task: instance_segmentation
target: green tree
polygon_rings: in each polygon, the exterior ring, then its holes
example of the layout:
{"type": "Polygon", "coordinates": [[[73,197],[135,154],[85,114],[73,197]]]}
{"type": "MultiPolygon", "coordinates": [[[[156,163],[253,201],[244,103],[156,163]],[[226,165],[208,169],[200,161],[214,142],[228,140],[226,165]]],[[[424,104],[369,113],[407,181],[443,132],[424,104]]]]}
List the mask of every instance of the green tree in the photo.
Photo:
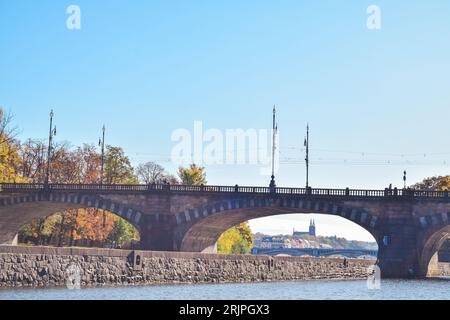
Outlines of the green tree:
{"type": "MultiPolygon", "coordinates": [[[[62,214],[56,213],[46,218],[42,218],[34,219],[28,224],[24,226],[19,230],[18,234],[20,240],[28,244],[42,245],[53,238],[58,239],[63,226],[61,225],[63,221],[62,214]]],[[[68,221],[69,219],[65,220],[68,221]]]]}
{"type": "Polygon", "coordinates": [[[106,184],[137,184],[137,178],[135,177],[133,168],[128,157],[124,153],[123,149],[119,147],[107,146],[107,150],[105,156],[105,180],[106,184]]]}
{"type": "Polygon", "coordinates": [[[35,219],[28,224],[24,226],[23,226],[19,232],[19,238],[26,240],[28,242],[32,241],[33,242],[37,242],[37,240],[41,233],[40,231],[40,227],[44,219],[35,219]]]}
{"type": "Polygon", "coordinates": [[[178,173],[178,175],[181,181],[181,184],[190,186],[193,185],[203,185],[207,184],[205,168],[203,167],[197,166],[196,164],[192,164],[187,168],[180,167],[178,173]]]}
{"type": "Polygon", "coordinates": [[[121,248],[133,241],[139,241],[139,234],[137,230],[131,224],[127,222],[123,219],[116,219],[113,229],[108,238],[108,241],[114,243],[116,247],[121,248]]]}
{"type": "Polygon", "coordinates": [[[217,249],[219,253],[228,254],[249,254],[253,246],[254,238],[247,221],[229,229],[222,234],[219,239],[217,243],[218,248],[217,249]]]}

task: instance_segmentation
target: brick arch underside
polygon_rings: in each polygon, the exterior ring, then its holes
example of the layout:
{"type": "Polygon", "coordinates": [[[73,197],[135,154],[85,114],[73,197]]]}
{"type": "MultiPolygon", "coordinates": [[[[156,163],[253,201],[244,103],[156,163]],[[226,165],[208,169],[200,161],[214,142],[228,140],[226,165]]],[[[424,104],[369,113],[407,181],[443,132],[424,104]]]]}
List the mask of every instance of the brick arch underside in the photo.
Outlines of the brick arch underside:
{"type": "Polygon", "coordinates": [[[423,245],[418,249],[420,250],[419,255],[420,259],[419,259],[421,274],[425,277],[428,273],[430,262],[432,258],[439,250],[445,241],[449,238],[450,234],[450,224],[445,226],[440,226],[431,231],[427,231],[423,245]]]}
{"type": "Polygon", "coordinates": [[[195,209],[187,210],[177,215],[177,221],[182,221],[179,239],[181,239],[179,246],[180,251],[191,252],[210,252],[215,245],[218,239],[222,233],[232,227],[249,220],[271,216],[291,214],[309,214],[313,213],[339,216],[356,224],[370,232],[377,241],[375,230],[378,218],[361,209],[340,205],[335,203],[304,201],[297,201],[281,200],[277,202],[271,203],[267,207],[268,202],[262,203],[258,203],[242,200],[233,200],[235,201],[220,202],[195,209]]]}
{"type": "Polygon", "coordinates": [[[85,195],[54,195],[49,198],[45,198],[39,194],[34,195],[4,198],[0,199],[0,245],[12,245],[19,230],[28,223],[30,223],[33,219],[47,217],[53,214],[73,209],[90,208],[97,208],[105,210],[121,217],[130,223],[140,231],[140,227],[139,223],[143,213],[107,199],[85,195]]]}

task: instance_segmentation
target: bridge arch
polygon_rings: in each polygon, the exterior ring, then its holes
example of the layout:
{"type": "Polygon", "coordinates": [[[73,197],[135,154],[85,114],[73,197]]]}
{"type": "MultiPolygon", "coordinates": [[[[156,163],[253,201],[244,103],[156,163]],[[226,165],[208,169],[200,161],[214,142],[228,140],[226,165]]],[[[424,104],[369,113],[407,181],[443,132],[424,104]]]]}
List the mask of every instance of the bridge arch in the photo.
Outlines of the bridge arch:
{"type": "Polygon", "coordinates": [[[442,226],[442,225],[426,233],[423,238],[423,244],[419,248],[419,264],[420,273],[424,276],[432,276],[436,275],[437,263],[438,263],[437,254],[439,250],[442,246],[445,241],[450,237],[450,225],[442,226]]]}
{"type": "Polygon", "coordinates": [[[198,252],[210,252],[214,246],[221,234],[230,228],[244,221],[260,218],[278,215],[295,214],[310,214],[315,213],[339,216],[345,219],[349,220],[367,230],[378,241],[376,230],[378,217],[364,209],[356,206],[349,205],[344,202],[337,202],[322,200],[312,200],[284,197],[286,198],[266,198],[238,199],[220,201],[183,211],[177,215],[177,221],[180,225],[179,244],[179,250],[183,251],[198,252]]]}
{"type": "Polygon", "coordinates": [[[41,193],[39,194],[33,194],[22,196],[16,196],[0,199],[0,244],[15,244],[17,233],[21,228],[34,219],[48,217],[55,213],[67,211],[72,209],[93,208],[105,210],[122,218],[134,226],[140,233],[142,228],[140,224],[143,214],[134,208],[106,198],[91,195],[75,194],[52,194],[46,195],[41,193]]]}

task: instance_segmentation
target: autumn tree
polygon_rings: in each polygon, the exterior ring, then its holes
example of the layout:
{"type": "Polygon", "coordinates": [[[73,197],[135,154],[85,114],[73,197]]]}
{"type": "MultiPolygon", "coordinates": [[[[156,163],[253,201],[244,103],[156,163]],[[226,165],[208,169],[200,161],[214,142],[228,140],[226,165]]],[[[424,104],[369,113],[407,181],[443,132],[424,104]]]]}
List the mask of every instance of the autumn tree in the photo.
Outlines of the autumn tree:
{"type": "Polygon", "coordinates": [[[186,185],[203,185],[207,184],[205,168],[203,167],[198,166],[195,164],[191,164],[188,168],[180,167],[178,173],[178,175],[181,181],[181,184],[186,185]]]}
{"type": "Polygon", "coordinates": [[[13,143],[9,143],[4,140],[4,142],[0,144],[0,182],[26,182],[18,173],[20,166],[21,160],[17,148],[13,143]]]}
{"type": "MultiPolygon", "coordinates": [[[[25,226],[18,234],[23,241],[39,245],[46,244],[61,246],[70,246],[85,241],[97,246],[112,243],[123,246],[136,238],[137,230],[121,218],[104,210],[92,208],[81,208],[53,214],[50,218],[38,219],[25,226]]],[[[100,182],[100,173],[101,157],[95,146],[87,144],[72,150],[67,143],[55,143],[52,149],[50,166],[51,174],[50,181],[54,183],[78,183],[83,184],[96,183],[100,182]]],[[[44,143],[34,140],[29,140],[20,147],[20,154],[24,160],[20,167],[20,172],[34,182],[42,182],[45,176],[47,161],[44,155],[46,150],[44,143]]],[[[105,157],[106,179],[109,183],[136,183],[130,162],[121,148],[109,147],[105,157]]]]}
{"type": "Polygon", "coordinates": [[[68,143],[55,143],[52,148],[50,164],[50,179],[49,179],[51,183],[80,183],[79,177],[78,166],[78,160],[75,153],[70,150],[68,143]]]}
{"type": "Polygon", "coordinates": [[[77,164],[77,175],[76,179],[78,183],[89,184],[96,184],[100,182],[101,160],[101,156],[94,145],[89,144],[85,144],[81,147],[78,147],[73,153],[73,157],[77,164]]]}
{"type": "Polygon", "coordinates": [[[35,219],[23,227],[19,232],[19,238],[22,243],[40,245],[71,246],[81,244],[91,246],[103,246],[111,243],[115,247],[122,247],[134,241],[139,240],[139,233],[136,228],[122,218],[106,211],[100,209],[90,208],[80,208],[54,214],[47,218],[35,219]]]}
{"type": "Polygon", "coordinates": [[[71,213],[76,215],[74,218],[76,222],[74,225],[76,227],[71,229],[68,231],[73,233],[69,235],[75,240],[86,239],[96,242],[100,243],[106,241],[114,227],[115,222],[119,217],[100,209],[90,208],[85,209],[79,209],[71,213]]]}
{"type": "Polygon", "coordinates": [[[0,107],[0,182],[25,182],[18,173],[20,167],[21,161],[18,150],[17,142],[15,140],[15,129],[11,129],[12,115],[6,112],[0,107]]]}
{"type": "Polygon", "coordinates": [[[426,178],[422,181],[413,185],[413,186],[410,187],[414,189],[425,190],[450,190],[450,175],[446,175],[448,176],[435,176],[427,178],[426,178]]]}
{"type": "MultiPolygon", "coordinates": [[[[61,143],[54,143],[50,153],[50,175],[49,180],[53,183],[83,183],[82,171],[80,167],[81,163],[81,157],[79,150],[71,150],[67,142],[61,143]]],[[[20,172],[23,177],[34,183],[42,183],[45,179],[48,164],[47,155],[47,150],[48,146],[41,140],[33,140],[29,139],[24,143],[20,145],[19,152],[21,159],[20,172]]]]}
{"type": "Polygon", "coordinates": [[[36,183],[41,183],[45,180],[46,164],[46,151],[47,147],[45,146],[44,142],[40,140],[36,140],[28,139],[25,143],[21,144],[19,148],[19,155],[21,159],[20,167],[19,172],[22,177],[27,178],[29,182],[36,183]]]}
{"type": "Polygon", "coordinates": [[[217,249],[219,253],[230,254],[249,254],[253,246],[254,236],[247,222],[245,222],[229,229],[222,234],[219,239],[217,243],[217,249]]]}
{"type": "MultiPolygon", "coordinates": [[[[53,146],[51,154],[50,181],[56,183],[98,183],[100,178],[100,155],[93,145],[86,144],[73,150],[70,149],[67,143],[57,143],[53,146]]],[[[22,177],[26,178],[31,182],[38,183],[42,183],[45,179],[47,163],[47,147],[43,141],[30,139],[19,146],[19,155],[21,159],[20,169],[19,171],[22,177]]]]}
{"type": "MultiPolygon", "coordinates": [[[[0,107],[0,182],[23,182],[44,183],[48,164],[50,163],[50,175],[49,179],[51,183],[94,184],[100,182],[101,157],[95,145],[85,144],[81,147],[73,148],[66,142],[53,143],[50,154],[50,162],[47,158],[48,147],[45,141],[29,139],[22,143],[15,139],[16,130],[12,125],[12,115],[6,113],[0,107]]],[[[49,217],[34,220],[20,230],[19,237],[24,242],[40,245],[47,244],[62,246],[67,245],[71,246],[86,241],[96,245],[112,244],[119,247],[123,247],[133,241],[139,240],[139,233],[131,224],[112,213],[100,209],[90,208],[80,208],[62,212],[58,212],[49,217]]],[[[106,146],[104,180],[108,184],[132,184],[139,183],[129,159],[120,147],[106,146]]],[[[161,166],[150,162],[137,167],[136,174],[143,183],[179,184],[178,179],[164,170],[161,166]]],[[[206,182],[203,169],[194,165],[183,171],[184,178],[192,180],[193,184],[206,182]]]]}

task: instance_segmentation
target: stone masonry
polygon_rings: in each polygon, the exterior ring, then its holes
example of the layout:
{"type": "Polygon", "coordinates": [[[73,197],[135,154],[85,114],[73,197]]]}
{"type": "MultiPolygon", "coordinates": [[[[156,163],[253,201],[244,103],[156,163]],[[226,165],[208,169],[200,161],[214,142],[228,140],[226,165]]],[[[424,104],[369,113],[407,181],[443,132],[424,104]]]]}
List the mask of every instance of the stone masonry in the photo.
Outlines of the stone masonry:
{"type": "Polygon", "coordinates": [[[317,279],[366,279],[368,275],[367,269],[375,262],[367,260],[349,260],[345,268],[343,259],[284,257],[246,256],[171,252],[125,251],[120,250],[59,248],[0,246],[0,287],[43,287],[66,286],[69,275],[67,271],[70,266],[78,268],[82,287],[99,286],[165,284],[184,283],[223,283],[242,282],[287,281],[317,279]]]}

